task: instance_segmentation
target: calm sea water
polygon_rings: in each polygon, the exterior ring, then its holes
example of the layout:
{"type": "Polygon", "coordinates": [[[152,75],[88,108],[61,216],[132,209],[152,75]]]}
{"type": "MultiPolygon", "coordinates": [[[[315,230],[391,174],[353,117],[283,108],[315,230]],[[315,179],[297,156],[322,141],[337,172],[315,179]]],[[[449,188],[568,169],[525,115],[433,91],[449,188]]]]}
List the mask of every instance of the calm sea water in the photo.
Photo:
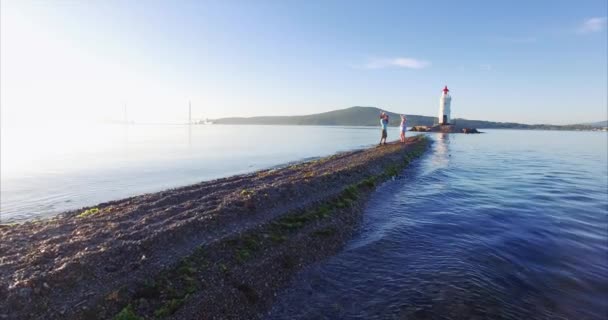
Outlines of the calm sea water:
{"type": "MultiPolygon", "coordinates": [[[[100,125],[96,126],[64,127],[56,126],[29,128],[2,127],[1,140],[0,222],[4,223],[51,216],[63,211],[96,204],[102,202],[251,171],[367,146],[378,142],[380,134],[377,128],[277,126],[131,125],[100,125]]],[[[396,128],[390,128],[389,137],[396,139],[398,135],[396,128]]]]}
{"type": "MultiPolygon", "coordinates": [[[[487,130],[483,135],[430,135],[435,141],[430,152],[394,180],[383,184],[374,194],[367,207],[360,232],[341,253],[298,274],[293,284],[281,295],[267,318],[275,319],[606,319],[608,295],[608,139],[607,133],[487,130]]],[[[19,221],[39,217],[47,217],[62,211],[100,202],[255,170],[375,144],[380,135],[376,128],[253,126],[154,126],[137,125],[70,128],[2,129],[1,222],[19,221]]],[[[388,137],[397,138],[397,131],[391,130],[388,137]]]]}
{"type": "Polygon", "coordinates": [[[608,319],[608,137],[606,133],[578,132],[508,131],[488,130],[484,135],[436,135],[432,151],[394,181],[387,182],[376,191],[366,209],[361,231],[340,254],[300,273],[292,285],[279,298],[268,318],[277,319],[608,319]]]}

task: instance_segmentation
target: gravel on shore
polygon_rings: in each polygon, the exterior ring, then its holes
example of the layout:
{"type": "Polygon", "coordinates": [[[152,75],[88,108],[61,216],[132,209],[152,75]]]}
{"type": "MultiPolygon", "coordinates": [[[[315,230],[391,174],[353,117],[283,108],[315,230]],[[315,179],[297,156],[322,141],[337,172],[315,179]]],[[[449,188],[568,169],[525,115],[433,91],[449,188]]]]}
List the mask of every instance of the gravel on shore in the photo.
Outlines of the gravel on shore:
{"type": "Polygon", "coordinates": [[[52,219],[0,226],[0,319],[243,319],[260,318],[271,305],[278,290],[286,285],[293,274],[305,266],[335,254],[356,230],[366,200],[377,184],[397,174],[415,158],[423,153],[430,141],[424,135],[406,139],[406,143],[397,143],[349,152],[281,168],[260,171],[100,204],[96,206],[63,213],[52,219]]]}

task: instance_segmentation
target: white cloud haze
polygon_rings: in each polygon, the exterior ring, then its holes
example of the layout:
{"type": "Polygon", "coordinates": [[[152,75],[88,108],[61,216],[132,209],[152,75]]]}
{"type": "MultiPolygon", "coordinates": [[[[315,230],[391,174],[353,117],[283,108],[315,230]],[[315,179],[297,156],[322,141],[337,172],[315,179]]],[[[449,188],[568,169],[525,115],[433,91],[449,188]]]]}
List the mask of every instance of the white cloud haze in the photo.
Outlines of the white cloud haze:
{"type": "Polygon", "coordinates": [[[493,69],[492,65],[487,63],[485,64],[480,64],[480,68],[485,71],[492,71],[493,69]]]}
{"type": "Polygon", "coordinates": [[[585,20],[581,26],[580,26],[578,31],[581,33],[590,33],[597,32],[601,31],[605,29],[607,24],[607,17],[593,17],[585,20]]]}
{"type": "Polygon", "coordinates": [[[502,43],[513,44],[518,44],[533,43],[537,42],[537,38],[533,36],[520,36],[518,37],[496,37],[492,39],[496,42],[502,43]]]}
{"type": "Polygon", "coordinates": [[[387,58],[373,59],[366,64],[364,68],[371,69],[396,68],[423,69],[430,66],[432,64],[428,61],[405,57],[398,57],[394,58],[387,58]]]}

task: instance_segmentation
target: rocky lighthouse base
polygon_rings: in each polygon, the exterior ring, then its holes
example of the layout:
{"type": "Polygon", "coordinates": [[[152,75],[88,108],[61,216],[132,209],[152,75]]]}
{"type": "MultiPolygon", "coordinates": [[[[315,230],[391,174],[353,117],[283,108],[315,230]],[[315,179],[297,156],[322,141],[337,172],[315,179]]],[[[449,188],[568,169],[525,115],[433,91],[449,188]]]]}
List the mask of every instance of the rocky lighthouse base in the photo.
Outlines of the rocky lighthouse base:
{"type": "Polygon", "coordinates": [[[437,125],[429,127],[425,126],[416,126],[412,127],[409,131],[422,132],[430,132],[453,133],[461,133],[470,134],[483,133],[474,128],[459,127],[453,124],[445,124],[441,125],[437,125]]]}

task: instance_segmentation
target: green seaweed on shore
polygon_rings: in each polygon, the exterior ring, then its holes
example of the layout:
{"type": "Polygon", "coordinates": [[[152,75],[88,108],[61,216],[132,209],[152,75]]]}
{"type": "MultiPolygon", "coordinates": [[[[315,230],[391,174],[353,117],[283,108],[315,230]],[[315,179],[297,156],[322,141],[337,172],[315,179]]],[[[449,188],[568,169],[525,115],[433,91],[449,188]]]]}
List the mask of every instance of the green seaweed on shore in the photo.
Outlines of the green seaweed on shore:
{"type": "MultiPolygon", "coordinates": [[[[399,165],[392,165],[387,167],[382,175],[371,176],[345,188],[337,197],[316,209],[306,211],[303,213],[286,216],[273,223],[279,230],[292,231],[297,230],[303,227],[311,221],[329,216],[333,208],[342,209],[349,207],[358,199],[359,194],[359,190],[372,188],[383,178],[393,177],[398,175],[404,167],[408,165],[411,160],[420,156],[426,147],[426,143],[423,145],[417,146],[407,153],[405,157],[406,161],[399,165]]],[[[275,232],[272,237],[277,242],[283,242],[283,236],[279,232],[275,232]]],[[[415,138],[421,140],[426,140],[426,137],[415,138]]]]}
{"type": "MultiPolygon", "coordinates": [[[[213,255],[203,258],[202,247],[176,265],[172,266],[161,275],[157,274],[150,290],[153,294],[148,299],[151,307],[139,308],[137,292],[132,302],[135,309],[129,307],[136,319],[141,319],[132,311],[146,312],[146,318],[164,318],[174,314],[197,292],[205,290],[206,275],[211,262],[216,265],[213,267],[220,277],[230,280],[248,263],[257,263],[256,260],[269,250],[282,250],[278,247],[289,248],[291,241],[301,233],[316,238],[318,243],[330,243],[343,231],[340,222],[343,216],[335,216],[335,220],[328,222],[321,220],[337,215],[347,215],[352,213],[351,207],[357,207],[360,201],[381,182],[397,175],[414,159],[420,156],[426,148],[426,142],[404,150],[405,156],[392,158],[394,165],[385,165],[380,172],[361,177],[352,184],[348,185],[340,192],[315,203],[310,207],[290,212],[272,220],[256,231],[244,232],[224,240],[220,246],[222,253],[229,254],[225,259],[213,260],[213,255]]],[[[263,291],[257,292],[257,287],[252,287],[246,283],[230,283],[252,304],[257,303],[263,291]]],[[[280,267],[289,270],[297,267],[300,262],[299,257],[283,253],[276,260],[280,267]]],[[[246,188],[236,193],[249,200],[256,194],[254,189],[246,188]]],[[[302,175],[312,177],[314,171],[304,171],[302,175]]],[[[295,165],[291,169],[308,170],[301,165],[295,165]]],[[[330,174],[316,171],[317,177],[330,174]]],[[[357,172],[358,167],[349,167],[350,172],[357,172]]],[[[119,320],[131,320],[131,318],[123,318],[119,320]]],[[[128,310],[124,312],[125,316],[129,314],[128,310]]],[[[424,140],[424,136],[416,139],[424,140]]]]}
{"type": "Polygon", "coordinates": [[[316,211],[319,218],[328,218],[331,213],[331,209],[329,206],[325,205],[321,205],[316,211]]]}
{"type": "Polygon", "coordinates": [[[256,177],[260,178],[264,178],[272,174],[277,170],[274,169],[270,169],[272,170],[267,170],[261,171],[256,174],[256,177]]]}
{"type": "Polygon", "coordinates": [[[170,315],[180,308],[188,297],[193,293],[199,290],[199,282],[195,277],[197,270],[194,266],[191,265],[191,261],[186,259],[173,271],[161,276],[158,282],[154,282],[154,296],[149,297],[152,298],[158,296],[162,297],[159,302],[163,305],[154,312],[155,317],[162,318],[170,315]]]}
{"type": "Polygon", "coordinates": [[[251,257],[251,253],[248,249],[242,248],[236,251],[235,257],[238,262],[242,263],[249,259],[251,257]]]}
{"type": "Polygon", "coordinates": [[[283,235],[276,233],[271,233],[270,236],[271,241],[278,244],[278,243],[282,243],[282,242],[286,241],[287,237],[283,235]]]}
{"type": "Polygon", "coordinates": [[[249,250],[254,251],[258,249],[259,244],[260,240],[256,235],[251,235],[253,236],[246,237],[243,241],[245,248],[247,248],[249,250]]]}
{"type": "Polygon", "coordinates": [[[14,227],[20,224],[16,223],[8,223],[6,224],[0,224],[0,229],[3,228],[9,228],[14,227]]]}
{"type": "Polygon", "coordinates": [[[302,227],[307,223],[317,218],[316,211],[309,210],[303,213],[295,215],[291,215],[281,218],[276,224],[284,229],[290,230],[294,230],[298,229],[302,227]]]}
{"type": "Polygon", "coordinates": [[[194,258],[192,255],[191,257],[184,259],[179,267],[178,266],[177,272],[180,280],[183,287],[183,292],[184,290],[186,294],[190,294],[197,291],[199,286],[199,282],[196,278],[196,274],[198,270],[194,265],[194,258]]]}
{"type": "Polygon", "coordinates": [[[227,264],[221,263],[219,265],[220,270],[224,273],[226,273],[224,274],[228,273],[229,270],[227,266],[225,265],[227,264]]]}
{"type": "Polygon", "coordinates": [[[260,237],[257,235],[248,235],[239,240],[232,241],[232,245],[236,247],[235,255],[235,259],[240,263],[242,263],[249,259],[255,251],[259,250],[261,241],[260,237]]]}
{"type": "Polygon", "coordinates": [[[396,176],[400,173],[400,169],[399,166],[396,165],[392,165],[387,168],[386,168],[384,172],[385,176],[390,177],[396,176]]]}
{"type": "Polygon", "coordinates": [[[305,178],[311,178],[315,176],[315,172],[314,171],[310,171],[306,173],[302,176],[305,178]]]}
{"type": "Polygon", "coordinates": [[[348,199],[355,200],[358,198],[358,194],[359,192],[356,185],[351,185],[344,189],[344,190],[342,194],[343,197],[348,199]]]}
{"type": "Polygon", "coordinates": [[[373,176],[372,176],[368,178],[360,181],[360,182],[356,184],[356,187],[360,189],[365,188],[371,188],[375,187],[377,179],[377,177],[373,176]]]}
{"type": "Polygon", "coordinates": [[[187,295],[182,298],[175,298],[168,301],[160,308],[155,311],[154,315],[158,318],[162,318],[173,314],[174,313],[182,306],[189,295],[187,295]]]}
{"type": "Polygon", "coordinates": [[[182,275],[181,281],[185,282],[185,286],[184,289],[186,293],[191,294],[197,291],[198,289],[198,282],[194,277],[187,275],[182,275]]]}
{"type": "Polygon", "coordinates": [[[200,280],[197,279],[197,274],[204,264],[201,263],[203,252],[201,248],[197,248],[194,254],[182,260],[177,266],[172,269],[162,273],[154,280],[146,281],[141,289],[135,294],[135,298],[153,299],[160,298],[159,304],[163,305],[154,312],[155,317],[162,318],[170,315],[180,308],[188,297],[199,290],[201,286],[200,280]]]}
{"type": "Polygon", "coordinates": [[[247,197],[245,198],[250,198],[254,196],[255,195],[255,191],[250,189],[244,189],[240,192],[241,196],[247,197]]]}
{"type": "Polygon", "coordinates": [[[185,260],[178,269],[177,271],[179,274],[186,275],[190,275],[195,274],[197,269],[196,269],[189,260],[185,260]]]}
{"type": "Polygon", "coordinates": [[[137,315],[133,310],[133,309],[130,303],[120,311],[114,318],[114,320],[142,320],[142,318],[137,315]]]}
{"type": "Polygon", "coordinates": [[[323,228],[315,231],[314,230],[313,235],[318,236],[324,237],[328,237],[333,235],[337,233],[337,229],[334,227],[330,226],[330,227],[323,228]]]}
{"type": "MultiPolygon", "coordinates": [[[[307,210],[302,213],[285,216],[274,222],[272,224],[276,229],[292,231],[301,228],[312,221],[329,217],[333,209],[337,208],[340,209],[352,206],[353,202],[357,200],[359,196],[360,183],[356,184],[353,184],[345,188],[335,199],[320,205],[316,208],[307,210]]],[[[278,234],[273,233],[275,239],[280,239],[278,234]]]]}
{"type": "Polygon", "coordinates": [[[86,210],[78,215],[77,214],[77,218],[83,218],[97,214],[101,212],[99,208],[95,207],[97,208],[91,208],[86,210]]]}
{"type": "Polygon", "coordinates": [[[335,206],[340,209],[345,208],[349,206],[349,203],[345,201],[341,200],[337,200],[339,201],[336,201],[335,206]]]}

